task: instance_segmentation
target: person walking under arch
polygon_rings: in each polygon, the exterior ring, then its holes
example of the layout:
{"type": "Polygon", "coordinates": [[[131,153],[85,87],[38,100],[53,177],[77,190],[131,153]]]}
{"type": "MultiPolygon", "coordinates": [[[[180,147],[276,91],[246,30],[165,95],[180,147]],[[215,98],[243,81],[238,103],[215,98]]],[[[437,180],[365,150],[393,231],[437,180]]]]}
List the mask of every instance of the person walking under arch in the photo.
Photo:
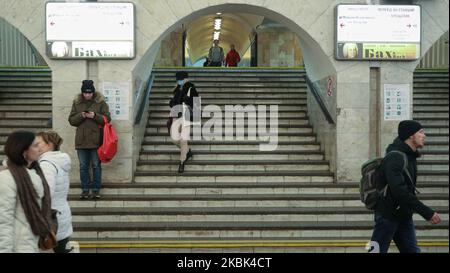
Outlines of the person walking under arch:
{"type": "Polygon", "coordinates": [[[219,39],[218,41],[217,39],[213,41],[213,45],[209,50],[208,58],[210,61],[210,62],[209,66],[214,67],[221,67],[223,62],[224,62],[224,52],[223,48],[219,46],[219,39]]]}
{"type": "Polygon", "coordinates": [[[230,48],[231,48],[226,57],[225,63],[227,67],[237,67],[237,66],[241,59],[239,54],[235,49],[235,45],[231,43],[230,48]]]}

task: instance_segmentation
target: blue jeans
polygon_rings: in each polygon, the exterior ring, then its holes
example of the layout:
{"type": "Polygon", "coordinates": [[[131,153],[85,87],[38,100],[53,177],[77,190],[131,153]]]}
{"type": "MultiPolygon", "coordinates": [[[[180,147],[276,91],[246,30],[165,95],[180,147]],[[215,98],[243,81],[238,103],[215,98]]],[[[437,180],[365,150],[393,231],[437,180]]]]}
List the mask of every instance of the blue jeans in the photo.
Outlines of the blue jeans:
{"type": "Polygon", "coordinates": [[[81,186],[83,191],[88,191],[90,187],[90,182],[89,169],[92,162],[93,175],[92,188],[93,191],[100,191],[102,181],[101,180],[102,173],[101,164],[97,153],[97,149],[81,149],[77,151],[80,164],[80,174],[81,186]]]}
{"type": "Polygon", "coordinates": [[[378,243],[380,253],[387,253],[391,242],[393,239],[400,253],[420,253],[420,249],[417,244],[416,234],[415,229],[414,223],[412,217],[410,219],[400,222],[390,220],[382,216],[375,212],[375,225],[372,236],[371,241],[378,243]]]}

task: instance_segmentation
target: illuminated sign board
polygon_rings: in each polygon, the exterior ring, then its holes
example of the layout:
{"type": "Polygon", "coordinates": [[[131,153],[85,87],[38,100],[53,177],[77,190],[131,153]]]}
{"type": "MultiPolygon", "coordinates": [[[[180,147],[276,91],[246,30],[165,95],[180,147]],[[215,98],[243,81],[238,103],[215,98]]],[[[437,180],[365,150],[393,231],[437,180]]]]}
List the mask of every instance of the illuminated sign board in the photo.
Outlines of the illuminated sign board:
{"type": "Polygon", "coordinates": [[[421,8],[417,5],[344,5],[336,6],[336,38],[335,57],[339,60],[417,60],[420,56],[421,32],[421,8]]]}
{"type": "Polygon", "coordinates": [[[53,59],[131,59],[135,57],[134,18],[134,5],[131,3],[109,3],[103,2],[99,3],[49,2],[46,5],[46,52],[49,57],[53,59]]]}

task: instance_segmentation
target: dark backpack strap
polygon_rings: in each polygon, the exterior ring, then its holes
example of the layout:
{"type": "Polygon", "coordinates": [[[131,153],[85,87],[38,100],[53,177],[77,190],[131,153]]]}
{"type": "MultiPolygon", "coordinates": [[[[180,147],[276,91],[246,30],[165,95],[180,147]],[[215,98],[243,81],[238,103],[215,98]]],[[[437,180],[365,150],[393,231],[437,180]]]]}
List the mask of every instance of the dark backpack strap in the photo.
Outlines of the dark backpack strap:
{"type": "Polygon", "coordinates": [[[413,181],[411,173],[409,172],[408,165],[408,160],[407,155],[403,152],[396,150],[394,150],[388,153],[393,153],[393,152],[401,154],[403,158],[405,163],[404,162],[403,172],[405,172],[410,181],[412,186],[413,186],[414,190],[416,193],[420,193],[415,186],[413,181]]]}

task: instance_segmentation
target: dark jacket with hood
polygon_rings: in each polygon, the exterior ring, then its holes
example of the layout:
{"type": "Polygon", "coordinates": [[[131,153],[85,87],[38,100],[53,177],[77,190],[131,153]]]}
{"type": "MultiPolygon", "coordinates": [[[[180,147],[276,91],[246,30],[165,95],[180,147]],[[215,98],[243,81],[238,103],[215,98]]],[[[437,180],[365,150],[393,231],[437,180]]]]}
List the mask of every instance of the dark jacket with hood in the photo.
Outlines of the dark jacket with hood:
{"type": "Polygon", "coordinates": [[[412,179],[412,182],[403,170],[405,162],[404,157],[399,153],[391,153],[386,155],[382,165],[382,169],[387,182],[389,186],[386,197],[381,197],[377,203],[376,212],[380,214],[384,217],[396,221],[402,221],[411,219],[413,213],[418,213],[427,221],[431,219],[434,213],[434,211],[419,201],[415,193],[415,188],[417,181],[417,158],[421,156],[417,151],[413,151],[409,145],[397,138],[388,146],[386,153],[396,150],[405,153],[408,159],[408,169],[412,179]]]}
{"type": "MultiPolygon", "coordinates": [[[[173,98],[170,100],[169,105],[171,108],[178,105],[178,106],[182,107],[183,102],[187,106],[184,111],[189,111],[190,117],[190,121],[193,121],[193,111],[194,107],[199,107],[198,105],[194,105],[194,98],[199,96],[198,95],[197,91],[193,83],[186,81],[181,88],[178,84],[173,93],[173,98]]],[[[188,113],[183,113],[182,108],[176,109],[174,107],[172,112],[171,110],[171,117],[177,117],[179,118],[183,116],[186,117],[188,113]],[[181,111],[175,111],[179,109],[181,111]]]]}
{"type": "Polygon", "coordinates": [[[98,127],[104,125],[103,115],[107,117],[109,123],[111,120],[109,107],[105,100],[104,96],[100,92],[95,92],[92,100],[85,100],[82,94],[77,95],[77,96],[73,102],[72,109],[68,119],[71,125],[77,127],[76,131],[75,144],[75,149],[97,149],[101,144],[101,132],[103,129],[98,127]],[[82,113],[85,111],[89,112],[91,111],[95,113],[95,117],[93,119],[83,118],[82,113]]]}

